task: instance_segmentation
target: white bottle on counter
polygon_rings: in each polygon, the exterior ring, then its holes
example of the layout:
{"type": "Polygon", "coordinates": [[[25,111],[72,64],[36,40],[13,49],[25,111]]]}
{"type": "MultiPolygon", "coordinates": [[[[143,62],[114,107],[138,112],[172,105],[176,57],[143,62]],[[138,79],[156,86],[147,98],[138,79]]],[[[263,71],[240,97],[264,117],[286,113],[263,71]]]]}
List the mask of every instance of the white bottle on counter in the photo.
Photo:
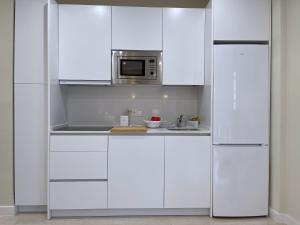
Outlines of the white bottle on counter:
{"type": "Polygon", "coordinates": [[[121,115],[120,118],[120,126],[129,126],[129,117],[126,115],[121,115]]]}

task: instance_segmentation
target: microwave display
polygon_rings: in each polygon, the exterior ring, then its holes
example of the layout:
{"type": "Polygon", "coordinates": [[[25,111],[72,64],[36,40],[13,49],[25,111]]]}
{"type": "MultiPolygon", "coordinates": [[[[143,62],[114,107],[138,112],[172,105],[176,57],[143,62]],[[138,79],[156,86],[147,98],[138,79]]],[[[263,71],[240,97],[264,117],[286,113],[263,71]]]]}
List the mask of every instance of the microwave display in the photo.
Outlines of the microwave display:
{"type": "Polygon", "coordinates": [[[145,76],[145,60],[139,60],[125,59],[121,59],[120,62],[120,75],[123,76],[145,76]]]}

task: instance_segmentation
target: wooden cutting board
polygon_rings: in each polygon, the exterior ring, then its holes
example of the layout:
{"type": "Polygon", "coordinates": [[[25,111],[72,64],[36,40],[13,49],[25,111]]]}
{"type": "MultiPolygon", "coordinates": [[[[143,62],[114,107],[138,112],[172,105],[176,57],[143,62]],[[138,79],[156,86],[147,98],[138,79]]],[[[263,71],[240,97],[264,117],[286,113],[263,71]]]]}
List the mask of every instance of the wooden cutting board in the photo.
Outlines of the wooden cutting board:
{"type": "Polygon", "coordinates": [[[143,126],[140,126],[136,127],[113,127],[110,131],[113,133],[145,133],[147,132],[147,128],[143,126]]]}

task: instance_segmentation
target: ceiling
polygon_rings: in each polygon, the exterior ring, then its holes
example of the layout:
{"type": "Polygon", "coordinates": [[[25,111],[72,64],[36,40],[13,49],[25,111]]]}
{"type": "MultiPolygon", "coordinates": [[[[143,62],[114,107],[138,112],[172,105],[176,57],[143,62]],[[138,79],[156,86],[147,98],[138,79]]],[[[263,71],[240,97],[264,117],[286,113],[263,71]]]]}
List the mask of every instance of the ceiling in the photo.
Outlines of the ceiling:
{"type": "Polygon", "coordinates": [[[110,5],[131,6],[137,6],[156,7],[171,7],[196,8],[200,8],[205,7],[208,1],[209,0],[58,0],[58,3],[63,4],[83,4],[104,5],[110,5]]]}

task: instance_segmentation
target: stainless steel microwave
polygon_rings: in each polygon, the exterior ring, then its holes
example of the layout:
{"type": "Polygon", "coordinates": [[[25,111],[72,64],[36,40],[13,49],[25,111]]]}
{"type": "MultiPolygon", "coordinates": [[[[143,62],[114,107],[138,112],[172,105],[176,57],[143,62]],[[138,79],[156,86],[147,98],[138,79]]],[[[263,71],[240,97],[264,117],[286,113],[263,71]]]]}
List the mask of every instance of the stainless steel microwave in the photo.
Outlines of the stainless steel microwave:
{"type": "Polygon", "coordinates": [[[158,85],[162,83],[162,51],[112,51],[112,78],[113,84],[145,84],[158,85]]]}

